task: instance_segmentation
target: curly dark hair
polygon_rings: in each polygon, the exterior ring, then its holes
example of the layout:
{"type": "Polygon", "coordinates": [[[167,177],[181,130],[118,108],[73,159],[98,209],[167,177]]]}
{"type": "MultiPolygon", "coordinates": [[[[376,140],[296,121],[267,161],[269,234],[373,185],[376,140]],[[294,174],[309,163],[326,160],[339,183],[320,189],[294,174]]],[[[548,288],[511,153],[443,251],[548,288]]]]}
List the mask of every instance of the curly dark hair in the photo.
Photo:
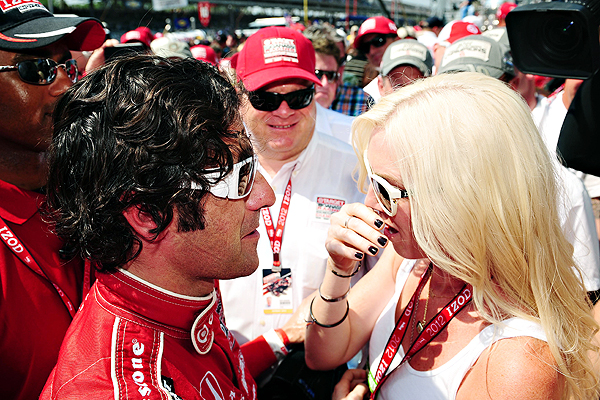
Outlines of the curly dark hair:
{"type": "Polygon", "coordinates": [[[50,150],[46,215],[51,221],[57,235],[64,239],[67,253],[89,259],[100,271],[112,271],[137,257],[142,248],[142,243],[123,215],[123,211],[133,206],[150,215],[157,227],[151,233],[157,236],[172,222],[175,206],[179,216],[177,222],[178,231],[191,231],[204,228],[202,200],[214,182],[203,176],[203,169],[218,168],[222,171],[220,179],[232,170],[234,157],[245,158],[253,153],[249,138],[238,128],[242,125],[239,108],[242,95],[228,78],[211,65],[194,59],[171,60],[149,55],[142,55],[110,62],[90,74],[70,88],[57,104],[54,115],[55,132],[50,150]],[[190,190],[191,180],[201,189],[190,190]]]}

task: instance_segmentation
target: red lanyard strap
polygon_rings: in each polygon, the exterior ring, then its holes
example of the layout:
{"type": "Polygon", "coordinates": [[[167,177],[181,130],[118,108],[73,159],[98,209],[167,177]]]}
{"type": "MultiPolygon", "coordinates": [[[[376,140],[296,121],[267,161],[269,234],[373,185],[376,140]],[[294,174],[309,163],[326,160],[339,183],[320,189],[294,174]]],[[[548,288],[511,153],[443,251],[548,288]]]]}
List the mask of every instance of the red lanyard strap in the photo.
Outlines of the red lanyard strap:
{"type": "MultiPolygon", "coordinates": [[[[50,280],[37,262],[17,236],[8,226],[4,220],[0,216],[0,237],[9,249],[28,267],[51,283],[55,288],[72,317],[73,317],[77,311],[68,297],[60,288],[60,287],[50,280]]],[[[89,282],[90,279],[90,275],[87,267],[86,269],[84,279],[89,282]]]]}
{"type": "Polygon", "coordinates": [[[280,256],[283,234],[288,214],[292,191],[292,177],[290,176],[283,198],[277,222],[276,230],[275,231],[274,226],[269,208],[265,207],[261,209],[261,213],[270,242],[273,254],[273,265],[272,272],[281,272],[281,265],[280,256]]]}
{"type": "MultiPolygon", "coordinates": [[[[431,320],[412,344],[399,364],[394,370],[398,368],[408,361],[418,352],[433,340],[437,335],[443,331],[451,320],[463,309],[469,304],[472,299],[472,287],[466,283],[455,297],[443,307],[441,311],[431,320]]],[[[369,383],[372,393],[369,399],[373,400],[386,379],[390,376],[392,371],[386,374],[404,338],[416,296],[420,293],[422,289],[421,285],[426,282],[424,274],[418,287],[398,322],[387,343],[374,377],[369,373],[369,383]]],[[[428,270],[430,273],[431,264],[428,270]]]]}

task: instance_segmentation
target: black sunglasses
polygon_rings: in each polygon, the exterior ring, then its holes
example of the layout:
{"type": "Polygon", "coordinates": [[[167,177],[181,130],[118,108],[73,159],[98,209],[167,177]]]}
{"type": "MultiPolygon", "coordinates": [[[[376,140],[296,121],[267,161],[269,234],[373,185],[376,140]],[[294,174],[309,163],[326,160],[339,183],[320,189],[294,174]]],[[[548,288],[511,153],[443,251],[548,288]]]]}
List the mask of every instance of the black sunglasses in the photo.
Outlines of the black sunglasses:
{"type": "Polygon", "coordinates": [[[38,59],[34,59],[21,61],[12,66],[0,66],[0,72],[16,70],[18,72],[20,79],[24,82],[37,85],[49,85],[56,79],[59,66],[60,67],[64,68],[69,79],[74,83],[78,81],[78,72],[77,63],[74,59],[70,59],[61,64],[51,59],[40,58],[38,59]]]}
{"type": "Polygon", "coordinates": [[[262,111],[276,111],[284,100],[290,108],[296,110],[304,108],[311,104],[314,94],[314,85],[311,85],[309,88],[297,90],[286,94],[273,93],[260,90],[249,92],[249,101],[255,109],[262,111]]]}
{"type": "Polygon", "coordinates": [[[322,77],[325,76],[329,82],[334,82],[338,77],[338,73],[337,71],[323,70],[315,69],[315,73],[318,79],[322,81],[322,77]]]}
{"type": "Polygon", "coordinates": [[[361,52],[366,54],[369,53],[371,45],[372,46],[378,48],[383,46],[387,41],[387,38],[392,36],[388,35],[378,35],[369,41],[364,42],[358,47],[361,52]]]}

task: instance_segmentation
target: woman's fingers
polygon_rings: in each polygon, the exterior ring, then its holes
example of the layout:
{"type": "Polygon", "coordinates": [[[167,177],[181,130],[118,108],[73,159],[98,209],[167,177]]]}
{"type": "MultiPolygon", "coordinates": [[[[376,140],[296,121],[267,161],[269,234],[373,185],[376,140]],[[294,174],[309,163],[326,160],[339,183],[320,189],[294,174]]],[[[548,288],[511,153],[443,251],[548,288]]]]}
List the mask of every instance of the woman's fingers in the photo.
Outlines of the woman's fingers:
{"type": "Polygon", "coordinates": [[[354,203],[343,206],[340,212],[331,215],[331,224],[326,243],[326,247],[335,263],[348,267],[348,260],[357,261],[364,258],[364,254],[373,255],[377,255],[380,249],[387,245],[388,239],[378,231],[383,227],[383,222],[373,210],[360,203],[354,203]]]}

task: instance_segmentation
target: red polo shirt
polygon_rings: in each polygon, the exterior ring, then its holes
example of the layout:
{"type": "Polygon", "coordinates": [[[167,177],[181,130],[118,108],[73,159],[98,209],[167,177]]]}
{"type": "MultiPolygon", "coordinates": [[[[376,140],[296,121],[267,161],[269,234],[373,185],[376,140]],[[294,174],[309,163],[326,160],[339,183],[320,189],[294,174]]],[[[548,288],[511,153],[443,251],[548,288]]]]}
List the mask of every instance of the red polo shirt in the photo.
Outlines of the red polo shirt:
{"type": "Polygon", "coordinates": [[[57,359],[60,346],[72,318],[70,313],[52,282],[62,290],[75,308],[79,307],[82,299],[84,268],[80,259],[66,262],[59,257],[58,251],[63,244],[56,236],[49,232],[48,225],[42,221],[38,209],[44,195],[21,189],[0,180],[0,228],[6,224],[25,246],[42,270],[45,276],[40,275],[19,259],[4,242],[0,240],[0,391],[3,399],[37,399],[57,359]]]}

